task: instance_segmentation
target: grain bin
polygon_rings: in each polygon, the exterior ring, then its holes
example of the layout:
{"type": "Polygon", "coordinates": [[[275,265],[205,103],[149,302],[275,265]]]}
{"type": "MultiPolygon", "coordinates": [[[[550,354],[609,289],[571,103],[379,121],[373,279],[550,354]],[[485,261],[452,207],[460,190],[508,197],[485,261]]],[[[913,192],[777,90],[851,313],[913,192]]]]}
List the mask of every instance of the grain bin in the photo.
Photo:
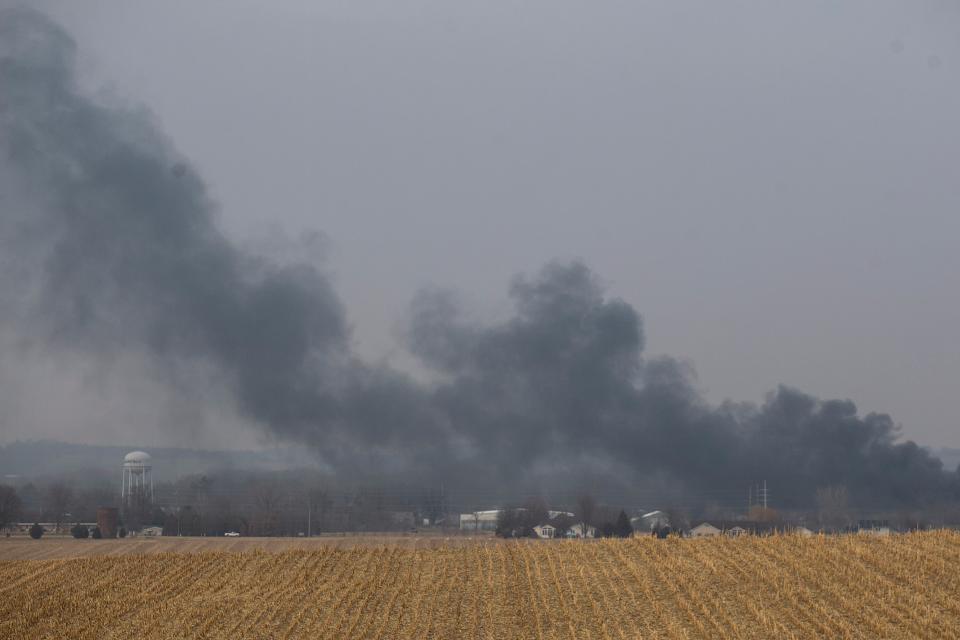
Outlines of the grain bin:
{"type": "Polygon", "coordinates": [[[102,507],[97,509],[97,524],[103,538],[116,538],[118,529],[119,515],[118,509],[114,507],[102,507]]]}

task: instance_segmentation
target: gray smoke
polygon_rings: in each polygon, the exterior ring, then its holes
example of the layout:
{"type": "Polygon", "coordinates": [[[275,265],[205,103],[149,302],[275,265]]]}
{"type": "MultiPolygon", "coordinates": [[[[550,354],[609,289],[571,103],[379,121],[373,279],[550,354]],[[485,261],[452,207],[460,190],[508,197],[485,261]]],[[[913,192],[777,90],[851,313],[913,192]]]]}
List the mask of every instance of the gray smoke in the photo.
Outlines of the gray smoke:
{"type": "Polygon", "coordinates": [[[885,505],[951,499],[956,480],[943,472],[941,462],[911,442],[897,443],[898,429],[888,415],[870,414],[860,418],[852,401],[819,401],[796,390],[780,386],[761,407],[729,403],[717,408],[707,405],[694,389],[691,371],[684,365],[668,358],[642,360],[643,334],[639,315],[624,301],[606,299],[599,283],[582,263],[546,266],[535,280],[518,279],[511,292],[516,304],[516,317],[497,327],[475,328],[460,320],[448,294],[425,296],[417,301],[412,344],[417,355],[449,376],[449,382],[436,391],[435,402],[445,414],[463,422],[483,456],[493,459],[507,450],[519,460],[536,460],[545,453],[560,452],[607,461],[637,473],[663,470],[694,491],[746,486],[760,478],[769,479],[777,487],[779,504],[808,504],[815,487],[840,483],[851,487],[860,504],[885,505]]]}
{"type": "Polygon", "coordinates": [[[20,9],[0,12],[0,234],[2,323],[16,332],[23,348],[42,348],[106,363],[131,350],[143,350],[175,385],[180,372],[198,362],[217,373],[244,414],[280,438],[309,445],[333,469],[346,473],[361,467],[410,477],[443,478],[466,485],[517,486],[536,481],[576,484],[584,478],[607,478],[611,486],[630,486],[659,476],[699,492],[719,487],[740,489],[763,477],[776,487],[781,504],[807,504],[818,486],[845,484],[860,502],[909,504],[954,498],[957,478],[915,443],[898,443],[898,430],[888,415],[860,415],[850,401],[821,401],[782,386],[760,407],[742,404],[708,405],[695,390],[690,369],[671,359],[645,360],[641,318],[629,304],[609,297],[584,264],[550,264],[533,278],[517,278],[510,291],[516,313],[502,324],[482,327],[463,317],[451,293],[425,291],[413,302],[409,334],[410,350],[439,376],[436,385],[422,385],[400,371],[365,364],[352,355],[345,311],[327,277],[311,264],[282,265],[243,251],[223,237],[201,178],[167,141],[146,111],[101,104],[79,90],[74,74],[75,44],[60,28],[38,12],[20,9]]]}

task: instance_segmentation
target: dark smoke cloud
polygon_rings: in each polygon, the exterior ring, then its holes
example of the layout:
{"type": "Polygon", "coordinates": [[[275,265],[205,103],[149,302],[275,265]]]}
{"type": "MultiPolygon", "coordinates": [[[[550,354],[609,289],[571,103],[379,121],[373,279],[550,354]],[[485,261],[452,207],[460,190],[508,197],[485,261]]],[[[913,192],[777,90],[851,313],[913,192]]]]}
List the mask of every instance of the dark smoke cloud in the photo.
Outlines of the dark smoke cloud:
{"type": "Polygon", "coordinates": [[[413,302],[409,334],[410,349],[440,378],[433,386],[421,384],[401,372],[360,362],[351,352],[346,314],[329,280],[314,265],[281,265],[237,248],[218,230],[214,207],[199,176],[173,148],[144,110],[101,105],[78,89],[74,73],[75,43],[57,26],[34,10],[8,10],[0,14],[0,157],[3,322],[31,345],[106,361],[130,349],[143,349],[175,379],[180,367],[200,361],[222,375],[243,413],[277,436],[313,447],[324,461],[345,474],[360,468],[490,487],[520,486],[538,479],[574,487],[585,477],[607,477],[611,485],[632,486],[658,476],[694,491],[742,487],[763,478],[775,487],[782,504],[808,504],[817,486],[845,483],[861,502],[908,504],[948,499],[955,495],[955,476],[942,471],[940,462],[912,443],[898,443],[898,430],[887,415],[860,415],[850,401],[822,401],[781,386],[759,407],[732,403],[711,407],[698,395],[689,367],[668,358],[645,360],[642,319],[627,302],[610,298],[585,264],[550,264],[533,278],[517,278],[510,291],[516,313],[504,323],[482,327],[464,317],[450,293],[424,292],[413,302]]]}
{"type": "MultiPolygon", "coordinates": [[[[34,343],[88,352],[91,357],[110,358],[121,350],[146,347],[153,358],[171,367],[171,377],[193,359],[211,363],[230,381],[242,410],[277,433],[311,441],[331,463],[347,465],[360,454],[399,454],[397,443],[431,428],[423,393],[400,373],[369,368],[354,360],[349,349],[349,332],[341,303],[325,276],[309,264],[279,265],[241,251],[224,237],[215,224],[215,210],[199,177],[164,138],[146,111],[101,105],[79,91],[74,74],[75,45],[67,34],[41,14],[27,10],[8,10],[0,23],[4,186],[9,185],[2,225],[4,255],[20,274],[31,273],[29,287],[22,287],[23,276],[8,280],[4,292],[8,310],[30,308],[20,323],[34,343]]],[[[447,438],[425,438],[416,451],[429,451],[447,438]]],[[[390,464],[402,464],[404,455],[390,455],[390,464]]]]}
{"type": "Polygon", "coordinates": [[[509,451],[520,460],[533,460],[550,448],[608,460],[639,475],[665,470],[694,491],[746,486],[762,477],[777,487],[780,504],[807,504],[816,486],[847,484],[862,504],[909,503],[950,499],[954,487],[939,461],[911,442],[897,444],[898,430],[888,415],[871,414],[860,418],[852,401],[819,401],[792,388],[778,387],[761,407],[729,404],[716,408],[707,405],[694,388],[692,374],[686,366],[668,358],[642,360],[642,321],[624,301],[605,299],[603,289],[583,264],[553,265],[546,267],[535,281],[519,279],[511,290],[518,314],[500,327],[474,328],[460,320],[448,294],[425,296],[417,301],[412,343],[416,354],[451,377],[436,393],[436,404],[467,425],[484,457],[497,458],[498,452],[509,451]]]}

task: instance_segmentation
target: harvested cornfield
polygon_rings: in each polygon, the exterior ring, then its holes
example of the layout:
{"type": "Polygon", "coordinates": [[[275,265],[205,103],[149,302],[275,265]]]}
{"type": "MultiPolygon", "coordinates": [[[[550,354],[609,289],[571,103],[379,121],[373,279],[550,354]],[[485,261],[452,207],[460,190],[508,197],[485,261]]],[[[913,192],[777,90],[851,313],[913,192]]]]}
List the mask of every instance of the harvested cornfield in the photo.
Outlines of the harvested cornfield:
{"type": "Polygon", "coordinates": [[[449,546],[473,545],[485,541],[496,541],[491,537],[432,534],[388,534],[366,534],[326,535],[307,538],[257,537],[150,537],[140,536],[123,539],[103,540],[44,537],[40,540],[33,540],[26,536],[0,538],[0,562],[7,560],[48,560],[90,556],[170,553],[239,552],[259,550],[274,552],[290,550],[316,550],[328,546],[347,548],[392,546],[426,548],[449,546]]]}
{"type": "Polygon", "coordinates": [[[681,540],[634,539],[625,541],[480,543],[453,547],[322,547],[269,552],[127,555],[53,560],[0,562],[0,637],[7,638],[538,638],[957,638],[960,634],[960,535],[947,531],[897,536],[789,537],[681,540]]]}

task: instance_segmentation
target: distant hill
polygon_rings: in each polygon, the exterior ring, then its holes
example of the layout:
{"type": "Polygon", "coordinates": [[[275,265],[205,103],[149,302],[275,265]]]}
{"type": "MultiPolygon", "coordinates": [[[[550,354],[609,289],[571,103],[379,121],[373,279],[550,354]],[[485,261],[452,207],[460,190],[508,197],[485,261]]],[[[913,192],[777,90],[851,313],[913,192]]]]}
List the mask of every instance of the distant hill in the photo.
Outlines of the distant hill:
{"type": "MultiPolygon", "coordinates": [[[[81,472],[116,473],[118,478],[124,455],[140,447],[88,445],[41,440],[37,441],[20,441],[0,446],[0,483],[8,476],[18,476],[23,480],[48,476],[81,472]]],[[[287,447],[253,451],[217,451],[180,448],[163,448],[141,447],[153,457],[155,481],[161,482],[173,480],[182,475],[224,469],[272,470],[315,466],[315,459],[301,448],[287,447]]]]}

